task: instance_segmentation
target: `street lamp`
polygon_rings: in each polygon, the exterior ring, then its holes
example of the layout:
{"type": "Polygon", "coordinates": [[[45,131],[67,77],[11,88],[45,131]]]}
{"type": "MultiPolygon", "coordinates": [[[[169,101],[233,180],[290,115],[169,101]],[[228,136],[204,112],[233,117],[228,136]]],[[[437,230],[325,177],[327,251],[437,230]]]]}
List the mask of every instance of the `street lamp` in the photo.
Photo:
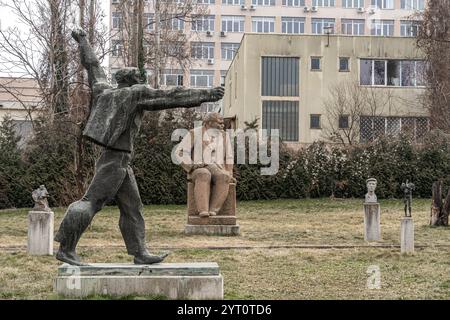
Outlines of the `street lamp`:
{"type": "Polygon", "coordinates": [[[333,26],[324,26],[323,29],[324,29],[326,34],[327,34],[327,43],[326,47],[329,47],[330,41],[330,34],[333,33],[333,26]]]}

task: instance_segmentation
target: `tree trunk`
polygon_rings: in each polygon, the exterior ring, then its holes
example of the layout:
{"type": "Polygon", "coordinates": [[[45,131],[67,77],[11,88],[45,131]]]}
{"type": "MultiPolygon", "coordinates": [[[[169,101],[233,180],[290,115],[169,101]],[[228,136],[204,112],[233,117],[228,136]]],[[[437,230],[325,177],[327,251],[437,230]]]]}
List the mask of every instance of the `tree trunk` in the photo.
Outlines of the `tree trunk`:
{"type": "Polygon", "coordinates": [[[450,188],[448,191],[447,196],[444,203],[442,200],[442,181],[437,181],[433,183],[432,190],[432,202],[431,211],[430,226],[448,226],[448,218],[450,210],[450,188]]]}

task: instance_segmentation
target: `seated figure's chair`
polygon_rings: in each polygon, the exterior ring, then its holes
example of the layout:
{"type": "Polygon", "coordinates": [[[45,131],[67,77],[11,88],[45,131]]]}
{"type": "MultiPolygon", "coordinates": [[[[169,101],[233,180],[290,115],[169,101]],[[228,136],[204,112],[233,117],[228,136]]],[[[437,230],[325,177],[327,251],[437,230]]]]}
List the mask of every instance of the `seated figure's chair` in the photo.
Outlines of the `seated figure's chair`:
{"type": "Polygon", "coordinates": [[[199,234],[222,235],[239,235],[239,225],[237,225],[236,214],[236,183],[230,183],[228,196],[217,216],[204,217],[200,217],[195,203],[194,192],[194,182],[188,181],[187,195],[188,213],[188,221],[185,230],[186,234],[199,234]]]}

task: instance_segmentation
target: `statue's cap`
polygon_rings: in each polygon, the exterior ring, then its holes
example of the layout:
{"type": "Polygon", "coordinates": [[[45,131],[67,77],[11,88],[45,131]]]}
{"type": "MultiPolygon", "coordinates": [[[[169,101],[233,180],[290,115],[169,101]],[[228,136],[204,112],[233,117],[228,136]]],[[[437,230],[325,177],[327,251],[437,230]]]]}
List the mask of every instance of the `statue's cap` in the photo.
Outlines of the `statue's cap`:
{"type": "Polygon", "coordinates": [[[368,178],[366,181],[366,183],[373,181],[373,182],[377,182],[377,180],[375,178],[371,177],[372,178],[368,178]]]}

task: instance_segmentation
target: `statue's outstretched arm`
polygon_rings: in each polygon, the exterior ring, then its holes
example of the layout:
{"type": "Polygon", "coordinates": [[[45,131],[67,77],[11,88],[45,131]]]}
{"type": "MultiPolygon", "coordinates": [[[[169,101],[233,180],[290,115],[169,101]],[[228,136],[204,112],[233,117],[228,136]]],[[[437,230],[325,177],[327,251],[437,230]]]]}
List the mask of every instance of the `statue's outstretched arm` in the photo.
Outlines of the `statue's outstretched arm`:
{"type": "Polygon", "coordinates": [[[225,91],[223,87],[218,87],[211,89],[188,89],[183,87],[179,87],[169,90],[159,90],[153,89],[147,86],[134,86],[132,90],[136,90],[138,105],[145,110],[150,111],[177,108],[189,108],[196,107],[206,102],[214,102],[222,99],[225,91]]]}
{"type": "Polygon", "coordinates": [[[95,90],[94,85],[98,83],[107,84],[107,78],[105,73],[100,65],[100,62],[95,53],[93,49],[89,43],[86,37],[86,32],[80,29],[72,31],[72,37],[79,43],[81,62],[84,67],[88,72],[88,78],[89,84],[92,90],[95,90]]]}

